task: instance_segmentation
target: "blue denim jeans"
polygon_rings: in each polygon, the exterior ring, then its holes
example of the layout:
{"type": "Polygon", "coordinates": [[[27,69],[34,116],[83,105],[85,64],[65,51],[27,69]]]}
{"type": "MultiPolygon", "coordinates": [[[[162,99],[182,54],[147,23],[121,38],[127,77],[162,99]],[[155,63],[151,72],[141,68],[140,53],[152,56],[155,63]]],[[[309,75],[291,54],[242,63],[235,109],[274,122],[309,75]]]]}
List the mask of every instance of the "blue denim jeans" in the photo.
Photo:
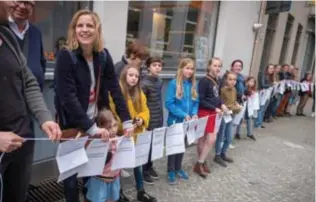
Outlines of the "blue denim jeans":
{"type": "Polygon", "coordinates": [[[254,127],[257,128],[261,127],[262,126],[265,113],[266,110],[270,102],[269,99],[265,104],[265,105],[260,106],[260,108],[258,112],[257,117],[254,121],[254,127]]]}
{"type": "Polygon", "coordinates": [[[169,155],[168,158],[168,172],[173,172],[182,170],[182,162],[184,154],[185,153],[178,153],[180,154],[169,155]]]}
{"type": "Polygon", "coordinates": [[[252,123],[253,119],[251,118],[245,119],[246,121],[247,135],[249,137],[253,135],[253,131],[252,133],[253,126],[252,123]]]}
{"type": "Polygon", "coordinates": [[[217,135],[215,146],[216,155],[218,155],[225,154],[228,148],[232,141],[233,126],[233,122],[226,123],[224,122],[226,121],[222,120],[219,131],[217,135]],[[223,141],[223,146],[222,144],[223,141]]]}
{"type": "Polygon", "coordinates": [[[135,167],[134,170],[134,176],[136,183],[136,187],[137,191],[144,189],[143,178],[142,170],[142,166],[138,166],[140,167],[135,167]]]}
{"type": "Polygon", "coordinates": [[[267,120],[268,119],[272,116],[274,107],[277,105],[278,99],[274,97],[272,98],[271,99],[270,103],[269,103],[264,116],[267,120]]]}

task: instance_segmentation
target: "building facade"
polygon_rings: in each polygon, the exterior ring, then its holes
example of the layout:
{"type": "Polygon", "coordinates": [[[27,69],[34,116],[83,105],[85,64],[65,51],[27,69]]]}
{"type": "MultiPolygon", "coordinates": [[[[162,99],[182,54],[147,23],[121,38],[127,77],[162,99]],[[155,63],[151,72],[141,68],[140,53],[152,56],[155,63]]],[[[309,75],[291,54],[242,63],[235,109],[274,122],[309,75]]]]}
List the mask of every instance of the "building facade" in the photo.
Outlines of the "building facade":
{"type": "MultiPolygon", "coordinates": [[[[105,45],[109,50],[115,63],[119,61],[124,53],[127,43],[134,40],[139,40],[147,46],[151,56],[161,56],[165,62],[162,75],[165,84],[174,77],[179,59],[183,57],[193,57],[196,61],[197,74],[199,78],[205,74],[205,70],[208,60],[215,55],[223,59],[223,71],[229,69],[232,61],[240,58],[244,63],[243,74],[256,76],[263,71],[264,67],[269,63],[278,64],[293,64],[301,69],[302,74],[314,70],[315,62],[315,4],[304,1],[288,1],[284,4],[279,2],[253,1],[236,2],[232,1],[110,1],[83,1],[79,2],[71,1],[37,1],[35,7],[34,14],[31,20],[42,31],[44,44],[45,54],[48,61],[48,70],[46,74],[46,85],[44,91],[44,95],[51,110],[54,114],[52,85],[56,46],[60,37],[66,37],[68,25],[73,14],[78,10],[84,8],[92,9],[99,14],[102,23],[105,45]]],[[[33,173],[37,173],[34,182],[53,175],[57,175],[57,168],[52,172],[43,173],[43,167],[52,166],[49,160],[53,160],[56,153],[56,145],[47,142],[37,142],[34,162],[38,164],[33,173]]],[[[38,129],[35,136],[40,137],[45,135],[38,129]]]]}

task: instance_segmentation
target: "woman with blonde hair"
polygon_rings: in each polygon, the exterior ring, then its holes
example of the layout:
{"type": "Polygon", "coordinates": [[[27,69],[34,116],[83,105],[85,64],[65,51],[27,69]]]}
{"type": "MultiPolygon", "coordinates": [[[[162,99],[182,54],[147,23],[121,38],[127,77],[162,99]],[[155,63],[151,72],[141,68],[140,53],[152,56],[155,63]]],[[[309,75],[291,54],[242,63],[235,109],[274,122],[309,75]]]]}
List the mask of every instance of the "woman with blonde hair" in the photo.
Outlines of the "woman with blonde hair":
{"type": "MultiPolygon", "coordinates": [[[[133,125],[117,79],[115,75],[113,63],[110,53],[104,47],[104,43],[100,19],[96,13],[89,10],[79,10],[73,17],[68,29],[67,46],[65,49],[61,50],[58,56],[55,72],[55,106],[57,113],[57,118],[62,129],[70,129],[74,128],[83,131],[87,134],[92,136],[99,135],[105,140],[109,138],[109,133],[106,128],[101,128],[96,125],[95,120],[98,110],[102,108],[109,108],[109,91],[115,101],[116,109],[123,123],[124,132],[129,134],[133,133],[133,125]]],[[[65,198],[67,202],[79,202],[79,195],[77,187],[77,176],[74,175],[64,180],[64,184],[65,198]]]]}

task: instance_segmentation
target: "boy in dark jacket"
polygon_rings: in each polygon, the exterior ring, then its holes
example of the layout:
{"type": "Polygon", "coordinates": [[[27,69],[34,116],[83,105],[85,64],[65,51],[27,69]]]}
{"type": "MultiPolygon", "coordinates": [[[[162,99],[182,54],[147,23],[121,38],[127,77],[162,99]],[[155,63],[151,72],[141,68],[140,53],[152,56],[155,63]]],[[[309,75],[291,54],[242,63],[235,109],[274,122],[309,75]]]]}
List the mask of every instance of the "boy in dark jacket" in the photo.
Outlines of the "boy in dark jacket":
{"type": "Polygon", "coordinates": [[[130,64],[134,66],[139,68],[141,71],[141,66],[142,62],[147,56],[147,51],[145,47],[139,43],[135,42],[131,42],[127,47],[125,55],[123,55],[121,61],[117,62],[114,67],[117,78],[119,78],[122,70],[128,64],[130,64]]]}
{"type": "MultiPolygon", "coordinates": [[[[151,57],[146,60],[146,65],[148,69],[148,75],[146,75],[142,78],[141,83],[142,90],[146,96],[147,100],[147,105],[150,111],[150,116],[151,118],[149,124],[148,130],[153,130],[163,126],[163,115],[162,96],[161,92],[163,84],[162,80],[159,77],[160,71],[161,73],[163,61],[158,57],[151,57]]],[[[154,183],[153,179],[158,179],[158,173],[154,170],[153,165],[151,161],[151,156],[149,155],[148,163],[143,166],[144,182],[150,184],[154,183]]]]}

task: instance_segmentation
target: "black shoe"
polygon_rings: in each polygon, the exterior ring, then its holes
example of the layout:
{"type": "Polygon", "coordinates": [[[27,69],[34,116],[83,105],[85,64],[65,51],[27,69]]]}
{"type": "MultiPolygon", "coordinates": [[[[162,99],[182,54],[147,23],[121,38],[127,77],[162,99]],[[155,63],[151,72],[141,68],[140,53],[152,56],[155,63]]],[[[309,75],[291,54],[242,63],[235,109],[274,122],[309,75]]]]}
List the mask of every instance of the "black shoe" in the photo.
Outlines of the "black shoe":
{"type": "Polygon", "coordinates": [[[222,159],[220,155],[216,155],[214,159],[214,163],[215,162],[222,166],[223,167],[227,167],[227,165],[223,159],[222,159]]]}
{"type": "Polygon", "coordinates": [[[121,188],[120,193],[120,197],[118,201],[116,202],[130,202],[130,201],[124,194],[121,188]]]}
{"type": "Polygon", "coordinates": [[[156,198],[153,197],[148,194],[143,190],[139,190],[141,191],[138,191],[137,196],[137,200],[143,202],[155,202],[157,201],[156,198]]]}
{"type": "Polygon", "coordinates": [[[250,136],[247,137],[253,140],[256,141],[256,139],[254,135],[252,135],[250,136]]]}
{"type": "Polygon", "coordinates": [[[221,157],[224,161],[231,163],[235,162],[233,160],[233,159],[230,158],[225,155],[227,154],[222,154],[221,157]]]}
{"type": "Polygon", "coordinates": [[[240,140],[241,138],[240,139],[240,134],[236,134],[235,136],[235,140],[236,139],[240,140]]]}
{"type": "Polygon", "coordinates": [[[154,181],[151,177],[148,172],[144,172],[143,175],[143,179],[144,183],[151,185],[155,184],[154,183],[154,181]]]}
{"type": "Polygon", "coordinates": [[[272,116],[273,118],[273,119],[277,120],[277,117],[276,116],[272,116]]]}
{"type": "Polygon", "coordinates": [[[266,127],[262,125],[261,128],[265,128],[266,127]]]}
{"type": "Polygon", "coordinates": [[[156,180],[159,179],[158,173],[153,169],[155,168],[150,168],[148,171],[148,173],[152,179],[156,180]]]}

